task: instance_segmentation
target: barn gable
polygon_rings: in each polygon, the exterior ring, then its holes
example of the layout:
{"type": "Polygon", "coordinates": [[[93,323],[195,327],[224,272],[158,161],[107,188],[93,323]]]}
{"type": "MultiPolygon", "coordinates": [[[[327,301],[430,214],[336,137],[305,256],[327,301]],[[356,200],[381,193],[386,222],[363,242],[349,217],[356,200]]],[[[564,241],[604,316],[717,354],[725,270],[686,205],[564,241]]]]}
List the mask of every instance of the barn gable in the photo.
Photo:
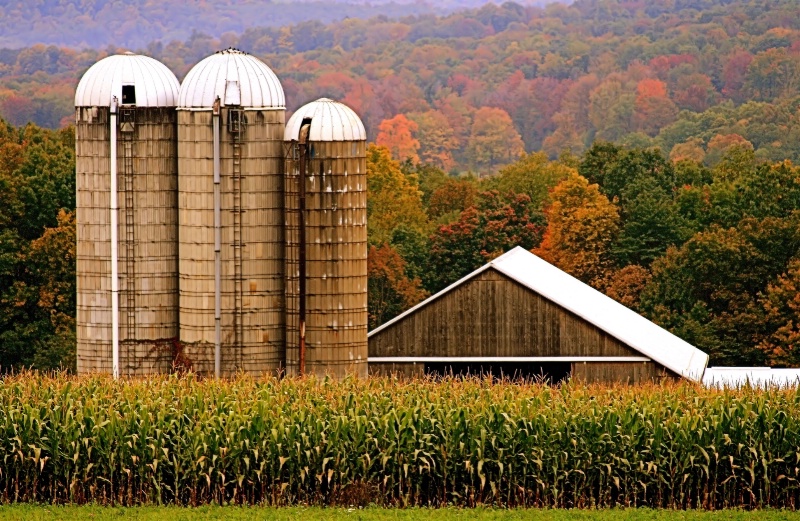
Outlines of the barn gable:
{"type": "Polygon", "coordinates": [[[370,365],[419,360],[434,362],[452,360],[535,361],[568,361],[573,363],[573,373],[588,371],[593,374],[613,373],[620,365],[650,364],[645,372],[655,374],[659,369],[699,381],[707,363],[707,355],[631,310],[523,249],[518,247],[491,262],[373,331],[369,335],[370,365]],[[574,365],[582,362],[592,364],[590,368],[574,365]]]}

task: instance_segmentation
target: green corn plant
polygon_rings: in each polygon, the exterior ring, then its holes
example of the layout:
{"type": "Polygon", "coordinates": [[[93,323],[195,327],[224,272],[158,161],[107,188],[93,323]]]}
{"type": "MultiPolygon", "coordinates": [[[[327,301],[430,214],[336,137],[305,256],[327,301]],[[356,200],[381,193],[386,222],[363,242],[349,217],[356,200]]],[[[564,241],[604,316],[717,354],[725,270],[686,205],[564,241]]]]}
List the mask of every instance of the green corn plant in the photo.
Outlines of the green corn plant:
{"type": "Polygon", "coordinates": [[[0,378],[0,502],[28,501],[61,503],[140,504],[306,504],[479,505],[571,507],[640,506],[679,508],[796,507],[800,492],[800,391],[789,389],[708,390],[686,383],[632,387],[568,383],[555,387],[534,383],[465,379],[369,380],[255,379],[244,377],[217,381],[190,375],[115,381],[109,378],[24,373],[0,378]]]}

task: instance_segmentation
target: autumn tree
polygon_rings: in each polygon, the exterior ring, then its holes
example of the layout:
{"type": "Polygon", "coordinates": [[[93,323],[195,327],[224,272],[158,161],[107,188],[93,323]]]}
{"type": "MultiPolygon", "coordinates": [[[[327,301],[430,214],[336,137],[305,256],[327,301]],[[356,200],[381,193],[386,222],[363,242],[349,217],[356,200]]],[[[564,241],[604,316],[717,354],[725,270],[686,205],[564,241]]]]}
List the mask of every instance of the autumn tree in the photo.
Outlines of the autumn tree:
{"type": "Polygon", "coordinates": [[[386,147],[390,152],[393,158],[400,161],[410,160],[414,163],[419,161],[418,151],[420,147],[420,142],[414,138],[414,133],[418,131],[418,126],[414,121],[410,120],[403,114],[398,114],[392,118],[383,121],[380,125],[376,141],[377,145],[386,147]]]}
{"type": "Polygon", "coordinates": [[[705,158],[705,162],[710,166],[715,166],[732,147],[738,147],[745,149],[754,150],[753,144],[740,135],[734,133],[732,134],[717,134],[709,140],[707,147],[707,152],[705,158]]]}
{"type": "Polygon", "coordinates": [[[510,163],[518,159],[524,152],[524,145],[520,136],[516,130],[508,113],[501,109],[488,107],[484,107],[476,111],[468,144],[468,153],[472,164],[481,171],[492,171],[498,166],[510,163]]]}
{"type": "Polygon", "coordinates": [[[450,179],[433,193],[431,197],[428,212],[429,217],[433,220],[438,220],[444,216],[455,216],[457,219],[461,212],[474,205],[478,196],[478,186],[474,179],[465,178],[467,179],[450,179]]]}
{"type": "Polygon", "coordinates": [[[455,166],[453,152],[458,142],[453,129],[446,117],[440,112],[435,109],[421,113],[410,114],[409,117],[417,127],[414,137],[419,141],[419,161],[430,164],[447,172],[455,166]]]}
{"type": "Polygon", "coordinates": [[[668,97],[666,84],[660,80],[650,79],[643,79],[637,84],[633,118],[633,128],[654,137],[661,128],[672,122],[677,115],[678,109],[674,102],[668,97]]]}
{"type": "Polygon", "coordinates": [[[790,53],[784,48],[771,48],[757,54],[749,64],[744,87],[752,99],[759,100],[766,100],[796,94],[800,85],[800,56],[795,53],[790,53]]]}
{"type": "Polygon", "coordinates": [[[629,308],[639,312],[640,295],[650,281],[652,277],[648,269],[641,266],[631,264],[612,272],[607,279],[607,284],[604,289],[605,294],[629,308]]]}
{"type": "Polygon", "coordinates": [[[515,162],[500,169],[496,175],[482,182],[485,189],[496,190],[502,193],[510,192],[527,195],[531,199],[531,203],[534,209],[541,210],[548,204],[550,190],[575,170],[558,161],[550,161],[545,153],[525,154],[515,162]]]}
{"type": "Polygon", "coordinates": [[[596,132],[595,137],[599,139],[613,141],[618,140],[631,131],[636,95],[617,77],[609,77],[592,90],[590,94],[589,118],[596,132]]]}
{"type": "Polygon", "coordinates": [[[614,267],[611,248],[619,229],[619,217],[617,209],[600,191],[598,185],[589,183],[585,178],[576,173],[572,173],[554,188],[551,195],[552,202],[545,212],[547,227],[541,244],[534,253],[577,278],[598,288],[603,288],[614,267]]]}
{"type": "Polygon", "coordinates": [[[450,224],[440,226],[431,237],[430,264],[432,279],[432,286],[428,288],[431,292],[440,290],[496,257],[517,246],[531,249],[541,242],[544,220],[543,215],[531,211],[529,198],[525,195],[508,194],[502,195],[497,192],[488,192],[480,195],[476,205],[468,208],[461,213],[459,220],[450,224]]]}
{"type": "Polygon", "coordinates": [[[421,287],[420,279],[410,279],[407,275],[405,269],[405,263],[400,255],[389,244],[384,244],[379,247],[370,246],[368,253],[368,320],[370,329],[377,327],[424,299],[427,295],[421,287]]]}
{"type": "Polygon", "coordinates": [[[704,161],[706,155],[702,139],[697,137],[689,139],[685,142],[675,145],[670,152],[669,157],[670,160],[675,163],[686,160],[701,163],[704,161]]]}
{"type": "Polygon", "coordinates": [[[759,298],[759,303],[763,311],[764,319],[764,333],[760,339],[757,346],[765,355],[770,365],[790,367],[797,367],[800,362],[800,259],[796,258],[791,260],[786,272],[778,276],[776,280],[768,285],[765,291],[759,298]]]}
{"type": "Polygon", "coordinates": [[[422,194],[401,171],[399,163],[393,159],[387,148],[370,144],[367,149],[367,172],[368,196],[367,200],[368,234],[370,243],[379,245],[390,241],[393,229],[401,225],[406,225],[414,229],[423,230],[427,225],[427,219],[422,206],[422,194]]]}

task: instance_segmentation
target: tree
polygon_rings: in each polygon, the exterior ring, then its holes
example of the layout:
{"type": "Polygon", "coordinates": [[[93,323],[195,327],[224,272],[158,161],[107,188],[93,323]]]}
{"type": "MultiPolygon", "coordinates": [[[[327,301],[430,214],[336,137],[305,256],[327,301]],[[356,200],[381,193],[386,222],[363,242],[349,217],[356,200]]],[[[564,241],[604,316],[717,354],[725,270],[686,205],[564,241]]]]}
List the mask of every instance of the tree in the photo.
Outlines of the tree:
{"type": "Polygon", "coordinates": [[[723,83],[722,93],[738,103],[745,101],[744,88],[748,68],[753,59],[753,55],[746,50],[739,48],[732,52],[724,66],[722,76],[723,83]]]}
{"type": "Polygon", "coordinates": [[[648,269],[637,265],[629,265],[619,270],[612,272],[608,279],[607,284],[604,290],[607,295],[625,306],[638,312],[641,293],[650,281],[652,277],[648,269]]]}
{"type": "Polygon", "coordinates": [[[578,169],[580,174],[584,176],[592,183],[598,183],[602,192],[612,200],[619,201],[622,197],[626,187],[638,179],[645,178],[653,179],[666,190],[672,190],[676,185],[677,180],[673,164],[665,158],[658,149],[645,149],[637,148],[626,150],[614,144],[601,142],[596,142],[585,155],[578,169]]]}
{"type": "Polygon", "coordinates": [[[541,242],[544,220],[542,215],[531,211],[530,200],[526,195],[508,194],[504,196],[496,192],[485,192],[479,197],[478,204],[463,211],[456,222],[440,226],[431,237],[430,268],[433,286],[426,288],[433,292],[440,290],[476,269],[492,259],[517,246],[531,249],[541,242]]]}
{"type": "Polygon", "coordinates": [[[390,241],[392,230],[403,224],[418,230],[426,230],[427,220],[422,205],[422,194],[401,171],[399,163],[391,158],[388,148],[373,145],[367,147],[367,174],[368,194],[367,203],[368,225],[368,235],[370,243],[379,245],[390,241]]]}
{"type": "Polygon", "coordinates": [[[623,223],[618,239],[613,247],[614,253],[620,265],[635,264],[646,267],[663,254],[669,246],[680,245],[691,236],[692,230],[682,217],[671,193],[666,191],[653,177],[641,177],[626,186],[622,194],[620,208],[623,219],[623,223]]]}
{"type": "Polygon", "coordinates": [[[574,170],[560,162],[550,161],[545,153],[525,154],[517,161],[500,169],[498,174],[484,181],[483,186],[487,189],[506,193],[510,192],[527,195],[531,200],[532,207],[536,210],[542,210],[549,202],[549,191],[574,171],[574,170]]]}
{"type": "Polygon", "coordinates": [[[686,160],[701,164],[705,158],[705,151],[703,147],[703,142],[701,138],[690,138],[685,142],[675,145],[670,152],[669,157],[670,160],[675,163],[686,160]]]}
{"type": "Polygon", "coordinates": [[[457,141],[454,130],[445,116],[437,110],[431,110],[423,113],[410,114],[409,118],[418,126],[415,136],[420,144],[419,157],[422,162],[430,164],[447,172],[455,166],[453,151],[457,146],[457,141]]]}
{"type": "Polygon", "coordinates": [[[800,251],[800,215],[794,215],[788,218],[744,219],[734,228],[724,228],[714,225],[705,231],[699,232],[679,248],[669,248],[665,256],[655,261],[652,267],[653,279],[641,294],[641,308],[647,317],[711,355],[711,363],[726,365],[761,365],[765,359],[764,351],[756,349],[758,341],[765,338],[762,306],[758,303],[759,297],[767,288],[768,283],[787,271],[790,262],[800,251]]]}
{"type": "Polygon", "coordinates": [[[410,160],[414,163],[419,162],[419,157],[417,153],[420,147],[420,142],[412,136],[418,130],[418,126],[414,121],[410,120],[403,114],[399,114],[394,117],[383,121],[379,127],[379,132],[376,141],[377,145],[386,147],[390,152],[393,158],[399,161],[410,160]]]}
{"type": "Polygon", "coordinates": [[[545,211],[547,226],[541,245],[534,253],[577,278],[598,288],[604,287],[608,277],[614,269],[611,248],[619,229],[619,217],[617,209],[600,191],[598,185],[589,183],[586,179],[576,173],[572,174],[554,188],[551,195],[552,203],[545,211]]]}
{"type": "Polygon", "coordinates": [[[468,145],[468,154],[473,165],[479,169],[492,172],[497,166],[510,163],[518,159],[524,152],[524,144],[519,134],[516,130],[508,113],[501,109],[488,107],[482,107],[476,112],[468,145]]]}
{"type": "Polygon", "coordinates": [[[478,190],[477,183],[473,180],[468,178],[466,179],[450,179],[433,193],[430,200],[430,204],[428,208],[428,215],[433,220],[438,220],[444,216],[455,216],[457,219],[461,212],[474,205],[478,195],[478,190]]]}
{"type": "Polygon", "coordinates": [[[409,279],[405,271],[405,263],[397,251],[387,244],[383,244],[379,247],[370,246],[368,253],[368,314],[369,328],[374,329],[424,299],[428,295],[420,288],[420,279],[409,279]]]}
{"type": "Polygon", "coordinates": [[[759,297],[759,302],[763,310],[764,316],[765,333],[759,342],[757,347],[763,352],[771,365],[795,367],[800,363],[800,259],[796,258],[789,263],[788,270],[767,286],[766,291],[759,297]]]}
{"type": "Polygon", "coordinates": [[[616,77],[609,77],[592,90],[590,94],[589,117],[593,126],[596,131],[595,135],[597,139],[612,141],[618,140],[631,131],[632,119],[635,108],[635,95],[627,89],[620,79],[616,77]]]}
{"type": "Polygon", "coordinates": [[[709,140],[707,147],[707,151],[705,161],[709,166],[713,166],[717,164],[728,151],[732,147],[740,147],[746,149],[753,150],[753,144],[740,135],[735,134],[718,134],[709,140]]]}
{"type": "Polygon", "coordinates": [[[794,53],[789,53],[785,48],[771,48],[757,54],[748,66],[745,84],[745,89],[753,100],[770,100],[774,98],[788,96],[796,93],[800,84],[800,56],[794,53]]]}
{"type": "Polygon", "coordinates": [[[661,128],[672,122],[677,115],[678,109],[674,102],[668,98],[665,82],[652,79],[642,79],[637,86],[637,93],[634,105],[633,124],[634,129],[645,133],[650,136],[655,136],[661,128]]]}

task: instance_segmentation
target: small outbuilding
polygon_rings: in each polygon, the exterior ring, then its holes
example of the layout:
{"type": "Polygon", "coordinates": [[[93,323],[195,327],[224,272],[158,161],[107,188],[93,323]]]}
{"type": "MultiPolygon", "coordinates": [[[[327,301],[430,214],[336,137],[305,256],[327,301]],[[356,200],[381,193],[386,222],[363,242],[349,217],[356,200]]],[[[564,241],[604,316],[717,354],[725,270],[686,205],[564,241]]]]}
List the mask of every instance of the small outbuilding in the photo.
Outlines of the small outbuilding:
{"type": "Polygon", "coordinates": [[[540,376],[556,381],[572,376],[590,382],[639,382],[682,377],[701,383],[708,360],[708,355],[621,304],[518,246],[369,333],[369,370],[371,374],[400,374],[408,376],[449,373],[464,373],[535,377],[540,376]]]}

